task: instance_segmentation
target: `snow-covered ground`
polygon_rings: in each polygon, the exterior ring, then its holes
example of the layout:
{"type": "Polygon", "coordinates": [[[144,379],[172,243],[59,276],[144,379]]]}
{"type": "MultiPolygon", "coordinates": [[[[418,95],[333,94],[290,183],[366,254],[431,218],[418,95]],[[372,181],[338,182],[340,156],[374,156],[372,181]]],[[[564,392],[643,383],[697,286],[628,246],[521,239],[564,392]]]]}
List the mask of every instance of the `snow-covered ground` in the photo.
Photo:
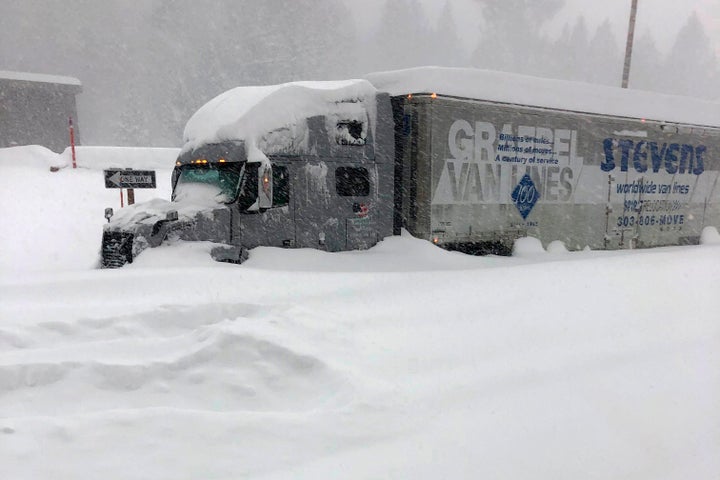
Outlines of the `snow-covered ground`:
{"type": "Polygon", "coordinates": [[[256,249],[242,266],[210,261],[205,244],[180,244],[144,252],[135,263],[119,270],[96,270],[105,206],[119,207],[119,191],[104,189],[102,169],[112,165],[157,169],[158,191],[136,191],[137,201],[168,194],[174,151],[79,150],[79,169],[48,170],[68,161],[38,146],[0,150],[0,477],[4,479],[379,479],[720,479],[720,235],[706,230],[703,245],[629,252],[567,252],[555,245],[549,253],[527,238],[512,258],[472,257],[444,251],[408,236],[388,238],[370,251],[331,254],[309,250],[256,249]]]}

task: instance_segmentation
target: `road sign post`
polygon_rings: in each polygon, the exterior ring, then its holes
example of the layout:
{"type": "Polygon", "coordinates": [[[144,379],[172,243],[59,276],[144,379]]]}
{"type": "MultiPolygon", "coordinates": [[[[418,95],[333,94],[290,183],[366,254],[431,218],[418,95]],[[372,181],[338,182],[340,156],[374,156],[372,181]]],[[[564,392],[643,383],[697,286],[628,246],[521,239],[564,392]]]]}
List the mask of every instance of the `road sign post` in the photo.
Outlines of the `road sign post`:
{"type": "Polygon", "coordinates": [[[122,206],[122,189],[128,189],[128,205],[134,205],[134,188],[156,188],[156,178],[155,171],[147,170],[117,169],[104,170],[105,188],[121,188],[121,208],[122,206]]]}

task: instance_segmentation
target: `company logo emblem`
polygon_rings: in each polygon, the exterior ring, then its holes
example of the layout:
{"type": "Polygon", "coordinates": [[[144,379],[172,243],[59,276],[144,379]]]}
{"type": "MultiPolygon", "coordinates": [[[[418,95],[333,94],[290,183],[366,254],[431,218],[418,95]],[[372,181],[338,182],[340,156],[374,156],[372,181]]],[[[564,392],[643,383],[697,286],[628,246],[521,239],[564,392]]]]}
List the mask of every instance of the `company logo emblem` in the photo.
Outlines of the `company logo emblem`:
{"type": "Polygon", "coordinates": [[[525,174],[512,192],[512,199],[524,221],[526,219],[539,199],[540,195],[536,188],[534,183],[529,175],[525,174]]]}

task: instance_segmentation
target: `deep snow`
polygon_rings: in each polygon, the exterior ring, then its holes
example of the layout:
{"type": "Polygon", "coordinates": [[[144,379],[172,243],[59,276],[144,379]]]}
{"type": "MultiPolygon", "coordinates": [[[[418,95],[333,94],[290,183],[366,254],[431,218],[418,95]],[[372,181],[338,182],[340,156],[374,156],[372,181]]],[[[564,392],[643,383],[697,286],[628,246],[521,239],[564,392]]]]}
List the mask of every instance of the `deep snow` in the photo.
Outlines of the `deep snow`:
{"type": "MultiPolygon", "coordinates": [[[[79,151],[80,168],[49,172],[49,165],[67,164],[67,158],[33,146],[0,151],[0,479],[178,479],[299,478],[396,479],[480,478],[487,479],[720,479],[720,235],[711,229],[704,233],[704,245],[630,252],[567,252],[557,243],[545,251],[530,238],[520,243],[514,258],[472,257],[445,251],[408,236],[388,238],[370,251],[331,254],[312,250],[253,249],[250,259],[240,267],[210,261],[207,244],[177,244],[144,252],[133,264],[118,270],[95,270],[105,206],[119,207],[119,192],[104,189],[101,169],[131,153],[104,149],[79,151]]],[[[158,191],[136,191],[137,200],[169,196],[169,177],[176,151],[136,151],[132,167],[158,170],[158,191]]]]}

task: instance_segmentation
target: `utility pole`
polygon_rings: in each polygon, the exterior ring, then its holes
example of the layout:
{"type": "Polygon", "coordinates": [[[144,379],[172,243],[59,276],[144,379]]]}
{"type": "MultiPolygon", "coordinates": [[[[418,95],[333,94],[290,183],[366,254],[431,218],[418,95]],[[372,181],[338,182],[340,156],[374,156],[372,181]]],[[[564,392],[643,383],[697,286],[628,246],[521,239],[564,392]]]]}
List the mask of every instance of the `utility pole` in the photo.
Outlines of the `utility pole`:
{"type": "Polygon", "coordinates": [[[634,37],[634,33],[636,18],[638,0],[632,0],[629,23],[625,55],[622,82],[622,88],[628,88],[629,75],[630,71],[632,52],[634,37]]]}

